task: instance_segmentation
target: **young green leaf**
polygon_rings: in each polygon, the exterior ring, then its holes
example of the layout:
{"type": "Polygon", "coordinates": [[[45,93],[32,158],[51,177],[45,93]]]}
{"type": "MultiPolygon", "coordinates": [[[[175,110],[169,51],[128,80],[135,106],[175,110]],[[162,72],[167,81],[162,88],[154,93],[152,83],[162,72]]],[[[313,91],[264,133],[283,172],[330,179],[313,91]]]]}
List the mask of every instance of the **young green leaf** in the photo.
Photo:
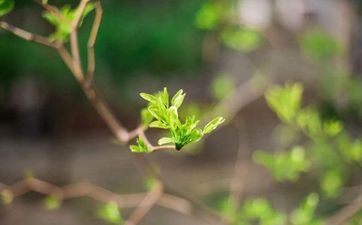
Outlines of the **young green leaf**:
{"type": "Polygon", "coordinates": [[[158,99],[156,97],[150,94],[144,93],[140,93],[140,96],[147,101],[152,102],[156,101],[158,99]]]}
{"type": "Polygon", "coordinates": [[[173,139],[168,137],[163,137],[158,140],[158,145],[161,145],[173,143],[173,139]]]}
{"type": "Polygon", "coordinates": [[[303,90],[303,86],[299,83],[293,84],[287,84],[283,87],[279,86],[276,86],[268,90],[265,95],[268,104],[270,108],[274,110],[282,121],[289,123],[293,122],[299,111],[301,106],[301,102],[303,90]]]}
{"type": "Polygon", "coordinates": [[[161,101],[165,107],[169,107],[169,95],[166,87],[164,87],[163,91],[164,92],[159,94],[161,95],[159,95],[161,99],[161,101]]]}
{"type": "Polygon", "coordinates": [[[61,204],[61,201],[59,197],[55,196],[54,196],[50,195],[52,196],[47,196],[44,200],[44,204],[47,210],[54,210],[59,208],[61,204]]]}
{"type": "Polygon", "coordinates": [[[14,0],[0,0],[0,17],[5,15],[12,11],[12,10],[14,6],[14,0]]]}
{"type": "Polygon", "coordinates": [[[81,19],[79,23],[79,26],[81,26],[83,22],[85,17],[92,11],[95,9],[95,3],[91,2],[88,2],[85,8],[81,19]]]}
{"type": "Polygon", "coordinates": [[[3,203],[3,204],[8,205],[12,203],[14,197],[12,192],[8,190],[3,190],[0,194],[1,199],[3,203]]]}
{"type": "Polygon", "coordinates": [[[184,91],[181,88],[173,97],[171,101],[171,104],[174,106],[178,109],[182,104],[184,100],[186,94],[182,92],[184,91]]]}
{"type": "Polygon", "coordinates": [[[168,129],[168,126],[163,123],[159,121],[154,121],[150,123],[149,126],[149,127],[156,128],[164,129],[168,129]]]}
{"type": "Polygon", "coordinates": [[[98,210],[97,214],[99,218],[104,220],[112,224],[122,224],[123,220],[119,209],[117,204],[114,202],[109,202],[103,206],[98,210]]]}
{"type": "Polygon", "coordinates": [[[144,128],[146,129],[152,121],[154,118],[147,108],[145,108],[141,110],[141,117],[143,129],[144,128]]]}
{"type": "Polygon", "coordinates": [[[144,140],[140,137],[138,137],[137,141],[137,145],[130,145],[130,148],[132,152],[139,153],[146,153],[150,152],[147,145],[145,144],[144,140]]]}
{"type": "Polygon", "coordinates": [[[262,38],[260,34],[255,30],[253,30],[249,28],[241,27],[242,28],[231,29],[227,29],[222,32],[221,37],[222,40],[225,45],[230,48],[234,49],[238,51],[244,51],[249,52],[254,50],[258,48],[262,43],[262,38]]]}
{"type": "MultiPolygon", "coordinates": [[[[179,117],[178,108],[182,105],[185,95],[184,90],[180,90],[172,97],[170,106],[169,95],[166,87],[164,90],[153,95],[145,93],[141,93],[140,96],[148,102],[147,110],[152,116],[153,121],[147,126],[155,128],[166,129],[170,132],[169,137],[161,138],[159,141],[159,145],[167,144],[171,143],[175,144],[175,148],[179,150],[187,144],[199,141],[205,133],[210,133],[225,120],[221,117],[216,118],[207,125],[203,131],[197,127],[199,120],[196,120],[195,116],[187,116],[185,122],[182,122],[179,117]]],[[[147,147],[140,144],[130,146],[133,152],[148,152],[147,147]]]]}
{"type": "Polygon", "coordinates": [[[206,125],[203,130],[203,134],[207,134],[213,131],[214,130],[226,120],[222,117],[217,117],[212,120],[207,124],[206,125]]]}

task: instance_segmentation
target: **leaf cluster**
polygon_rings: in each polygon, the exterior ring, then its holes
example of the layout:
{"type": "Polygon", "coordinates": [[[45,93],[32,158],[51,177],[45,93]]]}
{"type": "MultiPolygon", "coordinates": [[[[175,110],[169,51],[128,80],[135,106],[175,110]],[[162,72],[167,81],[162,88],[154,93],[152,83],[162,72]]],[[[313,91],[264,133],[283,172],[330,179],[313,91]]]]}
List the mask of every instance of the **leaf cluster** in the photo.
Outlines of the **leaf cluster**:
{"type": "Polygon", "coordinates": [[[270,107],[278,116],[283,123],[283,132],[279,132],[280,135],[286,135],[287,137],[279,137],[285,146],[282,148],[289,148],[292,150],[273,154],[257,151],[253,157],[256,161],[270,170],[274,177],[279,181],[289,180],[290,181],[295,181],[299,178],[301,173],[306,172],[313,169],[319,181],[319,185],[326,197],[336,197],[340,192],[342,187],[348,180],[349,171],[356,164],[362,164],[362,143],[360,139],[353,140],[345,130],[342,122],[334,119],[326,118],[322,117],[318,110],[315,106],[310,106],[302,107],[302,100],[303,86],[298,83],[292,84],[288,83],[283,86],[276,86],[268,90],[265,95],[267,102],[270,107]],[[298,140],[304,140],[299,137],[304,135],[308,140],[298,143],[298,140]]]}
{"type": "MultiPolygon", "coordinates": [[[[73,9],[72,9],[70,5],[65,5],[58,11],[47,11],[43,12],[42,16],[51,24],[56,28],[56,31],[49,36],[50,41],[58,41],[65,42],[68,40],[69,36],[72,31],[72,25],[73,21],[75,18],[77,10],[77,8],[73,9]]],[[[81,22],[80,20],[79,26],[81,26],[83,19],[95,8],[95,4],[93,2],[89,2],[86,6],[82,15],[81,22]]]]}
{"type": "MultiPolygon", "coordinates": [[[[142,120],[144,128],[157,128],[167,130],[169,134],[168,136],[162,137],[158,140],[158,145],[163,146],[161,145],[171,144],[178,150],[182,149],[185,145],[199,141],[203,136],[212,132],[221,124],[226,120],[221,117],[215,118],[205,125],[202,129],[198,127],[199,122],[194,115],[188,115],[183,122],[180,118],[178,111],[183,102],[186,95],[181,88],[171,99],[166,87],[164,90],[155,94],[141,93],[140,96],[148,102],[147,108],[141,111],[142,120]]],[[[150,150],[141,138],[139,137],[137,145],[132,145],[130,149],[134,152],[146,152],[150,150]]]]}
{"type": "Polygon", "coordinates": [[[219,35],[219,39],[225,46],[237,51],[248,52],[254,51],[260,47],[263,41],[261,34],[256,30],[249,27],[243,26],[237,21],[235,20],[237,12],[237,8],[233,1],[220,1],[210,0],[203,4],[199,10],[196,15],[195,22],[195,26],[201,30],[212,31],[219,35]]]}
{"type": "Polygon", "coordinates": [[[315,193],[311,193],[293,210],[289,213],[282,213],[275,209],[269,201],[263,198],[248,199],[238,208],[230,198],[225,198],[219,206],[219,210],[228,222],[233,225],[248,225],[252,224],[267,225],[279,225],[283,224],[300,225],[318,225],[322,224],[320,219],[316,214],[316,210],[318,206],[319,200],[319,196],[315,193]]]}

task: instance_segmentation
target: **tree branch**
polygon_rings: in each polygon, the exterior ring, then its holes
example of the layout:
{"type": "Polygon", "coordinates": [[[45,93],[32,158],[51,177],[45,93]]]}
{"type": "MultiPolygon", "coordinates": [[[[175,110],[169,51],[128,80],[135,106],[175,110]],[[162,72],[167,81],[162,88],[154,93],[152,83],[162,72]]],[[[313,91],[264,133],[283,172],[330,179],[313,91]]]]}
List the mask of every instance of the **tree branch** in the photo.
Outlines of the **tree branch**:
{"type": "Polygon", "coordinates": [[[360,210],[362,209],[362,194],[360,194],[355,200],[343,208],[335,214],[328,218],[326,220],[324,223],[326,225],[339,225],[343,224],[360,210]]]}
{"type": "Polygon", "coordinates": [[[163,193],[163,187],[162,183],[157,181],[153,186],[151,190],[145,197],[142,201],[132,213],[129,217],[125,222],[124,225],[135,225],[139,223],[153,207],[159,200],[163,193]]]}
{"type": "Polygon", "coordinates": [[[159,185],[155,184],[156,186],[148,193],[122,194],[118,194],[88,182],[80,182],[62,187],[34,178],[28,178],[9,186],[1,183],[0,184],[0,194],[6,192],[13,197],[19,197],[28,193],[33,192],[49,196],[55,196],[62,200],[78,198],[84,197],[88,197],[98,202],[107,203],[111,201],[116,203],[121,208],[125,208],[142,207],[142,210],[145,210],[145,207],[151,207],[150,203],[157,204],[163,207],[189,216],[193,207],[191,202],[183,198],[162,192],[162,189],[159,185]]]}
{"type": "Polygon", "coordinates": [[[94,48],[97,36],[101,22],[102,18],[103,12],[102,6],[100,0],[96,0],[95,3],[95,8],[96,12],[95,17],[90,35],[87,46],[88,48],[88,63],[87,78],[88,82],[92,82],[94,76],[95,68],[95,52],[94,48]]]}
{"type": "Polygon", "coordinates": [[[32,33],[17,27],[10,24],[4,21],[0,21],[0,28],[1,28],[10,32],[19,37],[28,41],[36,42],[36,43],[44,45],[52,48],[56,48],[56,44],[53,43],[48,40],[49,39],[40,35],[34,34],[32,33]]]}

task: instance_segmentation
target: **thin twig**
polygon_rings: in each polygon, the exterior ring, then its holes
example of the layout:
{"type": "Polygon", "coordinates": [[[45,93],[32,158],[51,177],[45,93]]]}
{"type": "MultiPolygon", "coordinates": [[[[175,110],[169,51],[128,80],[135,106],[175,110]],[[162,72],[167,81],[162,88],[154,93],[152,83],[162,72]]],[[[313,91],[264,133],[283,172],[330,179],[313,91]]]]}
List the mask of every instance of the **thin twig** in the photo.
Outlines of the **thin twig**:
{"type": "Polygon", "coordinates": [[[263,93],[264,89],[265,88],[255,88],[255,81],[253,77],[247,81],[242,84],[238,87],[236,89],[232,94],[224,99],[215,107],[214,112],[218,113],[219,111],[227,113],[228,120],[234,118],[237,113],[245,106],[261,97],[263,93]]]}
{"type": "MultiPolygon", "coordinates": [[[[121,208],[131,208],[139,206],[147,197],[149,193],[122,194],[118,194],[88,182],[80,182],[60,187],[45,181],[34,178],[28,178],[12,185],[7,185],[0,183],[0,193],[6,192],[13,197],[19,197],[28,193],[33,192],[49,196],[56,196],[62,200],[78,198],[84,197],[88,197],[96,201],[105,203],[114,202],[121,208]]],[[[159,197],[159,199],[156,204],[174,211],[187,215],[191,214],[192,208],[192,204],[187,200],[180,197],[165,193],[159,197]]]]}
{"type": "Polygon", "coordinates": [[[242,196],[244,185],[244,179],[239,174],[244,164],[248,159],[250,150],[245,137],[246,131],[245,133],[244,122],[240,119],[235,119],[237,120],[233,121],[237,130],[239,143],[238,144],[237,157],[236,155],[234,166],[233,177],[231,180],[229,189],[230,191],[230,200],[238,207],[242,196]]]}
{"type": "Polygon", "coordinates": [[[34,34],[25,30],[12,25],[4,21],[0,21],[0,28],[1,28],[10,32],[19,37],[28,41],[36,42],[37,43],[50,47],[55,48],[56,46],[56,45],[48,40],[49,39],[45,37],[40,35],[34,34]]]}
{"type": "Polygon", "coordinates": [[[88,47],[88,63],[87,78],[88,82],[92,82],[94,76],[95,68],[95,52],[94,48],[97,36],[101,22],[102,18],[103,12],[102,6],[100,0],[96,0],[95,3],[95,9],[96,11],[94,20],[87,47],[88,47]]]}
{"type": "Polygon", "coordinates": [[[75,32],[73,31],[77,30],[77,28],[80,22],[82,17],[87,4],[90,1],[88,0],[81,0],[77,8],[74,19],[73,20],[71,26],[71,32],[75,32]]]}
{"type": "Polygon", "coordinates": [[[58,17],[63,19],[63,17],[58,8],[54,6],[47,3],[45,3],[41,0],[36,0],[34,1],[43,7],[43,8],[51,13],[52,13],[58,17]]]}
{"type": "Polygon", "coordinates": [[[135,225],[139,223],[147,214],[159,200],[162,195],[163,191],[163,186],[161,182],[156,182],[153,186],[151,190],[137,207],[131,214],[128,219],[124,222],[124,225],[135,225]]]}
{"type": "Polygon", "coordinates": [[[352,202],[343,208],[335,214],[325,220],[324,224],[327,225],[341,225],[343,224],[360,210],[362,209],[362,194],[361,194],[352,202]]]}
{"type": "Polygon", "coordinates": [[[80,82],[84,82],[84,77],[82,67],[82,63],[80,59],[79,47],[78,40],[78,34],[77,30],[74,30],[70,35],[71,50],[72,54],[73,64],[73,70],[74,74],[78,80],[80,82]]]}

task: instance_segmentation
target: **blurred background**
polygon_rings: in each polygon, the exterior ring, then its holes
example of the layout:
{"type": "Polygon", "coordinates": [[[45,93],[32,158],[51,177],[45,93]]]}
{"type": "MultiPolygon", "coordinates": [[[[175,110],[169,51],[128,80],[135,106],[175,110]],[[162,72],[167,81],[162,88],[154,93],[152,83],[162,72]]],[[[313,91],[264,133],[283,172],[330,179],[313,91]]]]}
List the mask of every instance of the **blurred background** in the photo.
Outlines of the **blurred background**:
{"type": "MultiPolygon", "coordinates": [[[[304,175],[296,181],[276,182],[271,172],[253,160],[253,151],[262,149],[270,153],[283,146],[279,144],[289,132],[280,128],[281,122],[265,101],[264,91],[274,84],[299,81],[304,85],[303,105],[313,105],[323,118],[340,120],[353,140],[361,137],[362,105],[362,33],[361,20],[362,0],[221,0],[199,1],[183,0],[173,1],[157,0],[149,1],[103,0],[104,14],[96,45],[96,66],[95,85],[99,93],[128,129],[135,128],[140,120],[139,112],[146,104],[139,96],[140,92],[153,93],[167,86],[171,93],[183,88],[187,95],[183,113],[201,115],[217,107],[222,116],[229,118],[227,124],[199,144],[177,153],[164,152],[146,156],[159,164],[162,180],[170,187],[183,195],[217,208],[221,199],[228,195],[229,191],[236,192],[241,201],[250,198],[267,198],[280,212],[288,212],[299,204],[311,190],[318,192],[316,174],[304,175]]],[[[0,29],[0,183],[11,184],[23,179],[24,174],[32,173],[35,177],[61,185],[82,181],[88,181],[118,193],[144,192],[143,179],[127,147],[114,144],[110,132],[85,97],[77,83],[55,51],[33,43],[24,41],[0,29]]],[[[47,211],[39,194],[27,194],[7,206],[0,206],[0,225],[27,224],[106,224],[94,214],[100,204],[84,198],[64,202],[62,207],[54,211],[47,211]]],[[[318,209],[318,215],[328,215],[354,199],[360,191],[362,176],[360,164],[356,163],[337,176],[349,178],[343,180],[331,178],[327,186],[340,182],[339,192],[330,198],[322,197],[323,203],[318,209]]],[[[55,29],[41,17],[42,8],[32,1],[17,0],[14,11],[2,19],[19,27],[47,36],[55,29]]],[[[209,224],[198,218],[187,217],[165,209],[156,207],[141,224],[209,224]]],[[[81,28],[80,39],[82,55],[86,56],[86,44],[94,15],[93,11],[85,20],[81,28]]],[[[77,1],[59,1],[49,1],[58,6],[68,4],[76,7],[77,1]]],[[[358,145],[354,151],[359,161],[362,156],[362,147],[358,145]]],[[[156,138],[158,131],[150,131],[150,136],[156,138]]],[[[361,215],[355,224],[361,225],[361,215]]]]}

